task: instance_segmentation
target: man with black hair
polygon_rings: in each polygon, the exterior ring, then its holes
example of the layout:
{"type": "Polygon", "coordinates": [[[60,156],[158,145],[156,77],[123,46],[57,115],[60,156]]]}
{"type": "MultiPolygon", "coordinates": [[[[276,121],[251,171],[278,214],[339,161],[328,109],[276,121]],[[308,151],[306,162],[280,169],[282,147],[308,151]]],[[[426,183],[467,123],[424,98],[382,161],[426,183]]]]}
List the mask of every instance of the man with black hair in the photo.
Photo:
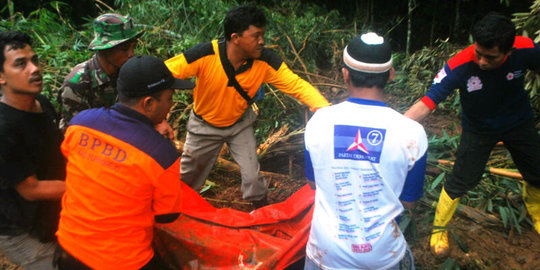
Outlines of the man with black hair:
{"type": "Polygon", "coordinates": [[[65,190],[65,161],[60,150],[62,135],[58,129],[56,113],[51,103],[42,95],[42,75],[38,57],[31,47],[31,38],[22,32],[11,31],[9,32],[0,32],[0,85],[2,92],[0,103],[0,161],[0,251],[12,262],[18,264],[24,269],[53,269],[52,258],[56,244],[54,237],[59,216],[60,200],[65,190]]]}
{"type": "Polygon", "coordinates": [[[162,60],[149,56],[138,56],[130,59],[120,69],[118,79],[119,102],[110,108],[91,109],[80,112],[72,120],[62,144],[62,150],[67,159],[66,193],[63,198],[61,217],[57,234],[60,248],[55,259],[61,269],[169,269],[153,250],[152,245],[154,222],[167,223],[176,219],[180,210],[181,182],[179,172],[179,155],[173,144],[154,129],[155,125],[165,119],[172,105],[173,89],[194,88],[194,83],[174,78],[162,60]]]}
{"type": "Polygon", "coordinates": [[[436,76],[430,89],[424,97],[407,111],[405,115],[418,121],[424,119],[441,102],[457,88],[459,92],[462,109],[462,133],[452,174],[443,185],[436,211],[430,245],[433,253],[440,256],[447,255],[449,251],[448,236],[445,227],[452,217],[457,207],[460,198],[479,183],[491,151],[498,141],[502,141],[511,154],[514,162],[526,181],[523,185],[523,198],[536,230],[540,234],[540,137],[535,127],[531,105],[528,95],[524,88],[525,75],[528,69],[540,72],[540,47],[528,38],[516,35],[515,27],[509,18],[495,13],[490,13],[475,24],[472,33],[474,43],[450,59],[436,76]]]}
{"type": "Polygon", "coordinates": [[[194,106],[187,124],[187,136],[181,161],[181,173],[183,181],[196,190],[203,186],[207,177],[215,163],[222,145],[226,142],[234,159],[241,169],[243,198],[252,202],[257,208],[267,204],[267,191],[266,182],[259,174],[259,164],[256,152],[257,147],[254,135],[253,124],[257,116],[250,107],[257,92],[263,83],[273,84],[281,91],[299,100],[310,107],[314,111],[329,104],[325,98],[312,86],[291,71],[279,56],[264,47],[264,38],[266,19],[263,11],[253,6],[239,6],[229,10],[224,20],[224,31],[225,37],[195,46],[185,52],[166,61],[167,65],[175,77],[180,78],[197,77],[196,86],[193,94],[194,106]]]}
{"type": "Polygon", "coordinates": [[[385,103],[384,86],[393,77],[392,58],[390,46],[382,37],[374,33],[366,33],[353,39],[344,50],[342,71],[349,98],[345,102],[318,110],[306,125],[305,136],[305,151],[306,175],[311,186],[316,188],[314,210],[309,239],[307,244],[305,270],[331,269],[414,269],[413,257],[395,219],[406,208],[410,210],[422,195],[428,143],[424,129],[421,125],[390,108],[385,103]]]}

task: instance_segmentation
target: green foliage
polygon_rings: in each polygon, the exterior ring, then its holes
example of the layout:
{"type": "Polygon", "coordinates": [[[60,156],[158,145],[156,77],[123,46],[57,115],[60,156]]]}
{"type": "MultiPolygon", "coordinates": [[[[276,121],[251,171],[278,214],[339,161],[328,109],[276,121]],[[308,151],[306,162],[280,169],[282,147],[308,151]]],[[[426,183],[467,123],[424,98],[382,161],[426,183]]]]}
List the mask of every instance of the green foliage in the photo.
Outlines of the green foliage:
{"type": "Polygon", "coordinates": [[[76,31],[69,20],[60,15],[68,6],[61,2],[54,1],[49,3],[51,8],[50,9],[42,8],[35,10],[25,17],[20,13],[15,13],[7,20],[0,20],[0,30],[17,30],[29,34],[33,41],[33,48],[39,56],[42,64],[43,72],[44,85],[42,93],[50,98],[54,105],[56,102],[56,93],[61,85],[64,78],[77,63],[86,60],[90,54],[86,49],[92,34],[86,31],[76,31]]]}
{"type": "MultiPolygon", "coordinates": [[[[347,42],[355,36],[354,30],[346,27],[346,23],[336,10],[327,10],[315,4],[303,3],[299,1],[284,1],[266,11],[268,22],[265,41],[267,46],[272,47],[277,52],[292,70],[299,71],[301,77],[312,83],[318,79],[311,76],[321,70],[335,72],[341,65],[342,50],[347,42]]],[[[263,101],[259,103],[260,113],[256,127],[256,137],[259,142],[264,141],[269,133],[285,123],[289,124],[291,130],[295,130],[305,125],[306,108],[299,105],[297,101],[267,86],[275,95],[266,95],[263,101]]],[[[329,97],[329,88],[318,87],[322,94],[329,97]]]]}
{"type": "Polygon", "coordinates": [[[272,86],[268,85],[265,85],[265,98],[264,98],[256,103],[259,110],[259,114],[257,122],[255,124],[255,135],[259,143],[260,142],[264,142],[268,136],[286,124],[295,129],[305,126],[304,111],[304,107],[300,106],[298,101],[282,93],[272,86]]]}
{"type": "Polygon", "coordinates": [[[454,159],[454,153],[456,152],[460,137],[458,135],[452,136],[448,135],[447,131],[444,129],[441,130],[442,135],[438,135],[434,134],[430,137],[428,141],[429,145],[429,157],[432,159],[454,159]]]}
{"type": "MultiPolygon", "coordinates": [[[[540,0],[535,0],[533,4],[531,5],[529,13],[515,13],[513,20],[518,30],[522,31],[523,35],[528,36],[533,39],[536,43],[540,43],[540,0]]],[[[532,102],[532,107],[537,109],[540,108],[540,75],[534,72],[530,71],[526,75],[526,83],[525,87],[529,92],[530,97],[532,102]]]]}
{"type": "Polygon", "coordinates": [[[291,68],[314,72],[316,68],[328,69],[333,70],[336,66],[340,66],[341,57],[341,53],[347,42],[355,36],[354,29],[340,29],[346,25],[345,21],[338,11],[334,10],[329,11],[317,5],[309,4],[301,4],[300,1],[288,1],[280,3],[280,7],[276,7],[272,10],[279,10],[279,12],[272,12],[267,10],[269,25],[267,32],[267,40],[273,44],[278,46],[281,55],[291,68]]]}
{"type": "MultiPolygon", "coordinates": [[[[403,101],[409,104],[413,103],[424,95],[430,87],[436,74],[441,70],[448,59],[464,47],[451,44],[448,40],[437,40],[435,47],[426,47],[413,53],[410,57],[402,60],[398,58],[402,64],[400,65],[393,84],[388,86],[388,90],[391,94],[402,97],[403,101]]],[[[441,110],[453,111],[457,113],[459,109],[459,96],[456,91],[448,97],[445,101],[440,103],[437,108],[441,110]]]]}
{"type": "Polygon", "coordinates": [[[454,259],[450,258],[449,258],[437,269],[440,270],[457,270],[461,269],[459,266],[459,265],[454,259]]]}
{"type": "Polygon", "coordinates": [[[153,0],[147,1],[141,0],[121,1],[117,0],[116,3],[119,8],[116,12],[132,16],[138,24],[143,25],[147,31],[141,40],[140,52],[144,54],[151,54],[166,59],[182,52],[201,42],[205,42],[222,36],[223,32],[221,23],[228,9],[238,4],[234,1],[215,1],[211,0],[191,1],[184,1],[153,0]]]}

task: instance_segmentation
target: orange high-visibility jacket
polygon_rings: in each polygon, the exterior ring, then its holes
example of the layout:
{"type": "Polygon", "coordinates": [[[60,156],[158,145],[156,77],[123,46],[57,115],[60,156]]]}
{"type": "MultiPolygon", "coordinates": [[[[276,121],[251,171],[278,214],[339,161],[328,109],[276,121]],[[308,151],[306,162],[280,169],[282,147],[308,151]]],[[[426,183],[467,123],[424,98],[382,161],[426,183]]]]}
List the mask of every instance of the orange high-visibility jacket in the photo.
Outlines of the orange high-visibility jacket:
{"type": "Polygon", "coordinates": [[[180,212],[180,194],[179,155],[173,145],[155,130],[151,121],[143,115],[120,104],[116,104],[110,109],[101,108],[82,111],[71,121],[61,148],[68,161],[67,167],[66,190],[62,203],[61,217],[57,234],[60,245],[69,253],[93,269],[138,269],[147,264],[154,255],[151,245],[153,234],[154,216],[180,212]]]}

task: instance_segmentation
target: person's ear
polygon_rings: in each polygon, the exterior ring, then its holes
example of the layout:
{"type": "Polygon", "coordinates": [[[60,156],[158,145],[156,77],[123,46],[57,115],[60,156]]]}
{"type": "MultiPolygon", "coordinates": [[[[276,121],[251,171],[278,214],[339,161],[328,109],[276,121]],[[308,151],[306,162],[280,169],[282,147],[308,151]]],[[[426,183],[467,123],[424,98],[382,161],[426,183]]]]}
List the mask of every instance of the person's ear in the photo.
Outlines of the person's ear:
{"type": "Polygon", "coordinates": [[[5,69],[2,70],[4,71],[0,71],[0,85],[5,85],[7,82],[5,76],[5,69]]]}
{"type": "Polygon", "coordinates": [[[342,70],[342,72],[345,84],[348,85],[350,82],[350,77],[349,70],[347,68],[343,67],[342,70]]]}
{"type": "Polygon", "coordinates": [[[394,78],[395,74],[395,70],[393,66],[390,70],[389,78],[388,78],[387,82],[391,82],[394,78]]]}
{"type": "Polygon", "coordinates": [[[147,112],[151,112],[153,109],[155,102],[153,98],[149,96],[145,96],[141,101],[143,109],[147,112]]]}
{"type": "Polygon", "coordinates": [[[236,43],[236,42],[240,36],[238,33],[232,33],[231,36],[230,41],[234,43],[236,43]]]}

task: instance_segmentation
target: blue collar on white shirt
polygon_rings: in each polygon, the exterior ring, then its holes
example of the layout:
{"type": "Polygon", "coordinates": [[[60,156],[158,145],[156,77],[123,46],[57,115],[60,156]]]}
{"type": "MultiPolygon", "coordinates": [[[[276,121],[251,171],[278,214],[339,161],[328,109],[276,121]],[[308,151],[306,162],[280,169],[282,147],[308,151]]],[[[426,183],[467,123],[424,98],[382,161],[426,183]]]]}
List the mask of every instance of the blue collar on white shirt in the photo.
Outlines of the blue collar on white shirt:
{"type": "Polygon", "coordinates": [[[348,98],[347,101],[358,104],[365,105],[378,106],[387,107],[386,103],[381,101],[372,100],[368,99],[356,98],[348,98]]]}

